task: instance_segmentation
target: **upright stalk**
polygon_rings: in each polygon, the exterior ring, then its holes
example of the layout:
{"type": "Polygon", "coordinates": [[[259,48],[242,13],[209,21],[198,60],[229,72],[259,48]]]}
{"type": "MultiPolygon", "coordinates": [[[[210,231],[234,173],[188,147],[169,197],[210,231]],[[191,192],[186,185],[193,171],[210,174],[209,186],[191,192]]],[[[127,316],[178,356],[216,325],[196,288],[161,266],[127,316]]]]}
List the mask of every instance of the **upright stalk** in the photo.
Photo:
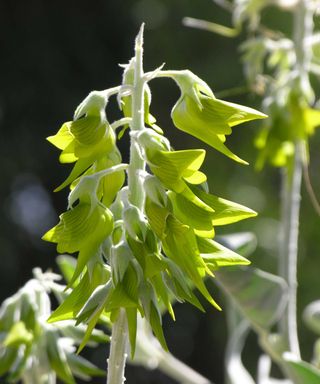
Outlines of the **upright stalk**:
{"type": "MultiPolygon", "coordinates": [[[[112,327],[112,331],[110,351],[110,356],[108,360],[108,367],[107,384],[122,384],[125,380],[124,374],[127,355],[128,339],[128,328],[125,308],[121,308],[117,318],[112,327]]],[[[144,25],[142,25],[135,42],[134,73],[134,84],[132,92],[132,119],[130,126],[130,131],[138,131],[144,129],[144,86],[145,82],[143,78],[143,33],[144,25]]],[[[133,136],[131,136],[130,155],[130,163],[127,171],[128,177],[128,198],[130,203],[143,210],[144,196],[142,181],[138,171],[145,170],[145,163],[140,154],[139,148],[133,136]]]]}
{"type": "Polygon", "coordinates": [[[108,361],[108,365],[107,384],[120,384],[124,383],[125,379],[124,375],[126,359],[127,355],[126,351],[127,349],[127,322],[125,309],[121,308],[118,315],[117,319],[113,325],[112,330],[112,335],[110,345],[110,355],[108,361]]]}
{"type": "MultiPolygon", "coordinates": [[[[289,350],[300,358],[300,352],[297,328],[297,267],[298,245],[299,223],[299,215],[301,195],[301,182],[304,157],[303,151],[304,141],[301,139],[296,141],[295,146],[295,153],[292,170],[286,169],[283,174],[282,207],[282,234],[280,254],[279,270],[280,274],[286,279],[289,287],[288,294],[288,304],[283,318],[280,324],[280,329],[288,342],[289,350]]],[[[294,39],[296,58],[295,72],[297,73],[296,92],[303,102],[309,97],[306,93],[309,84],[308,73],[311,51],[305,44],[307,37],[312,35],[313,21],[313,11],[308,0],[300,0],[296,8],[294,16],[294,39]]]]}
{"type": "Polygon", "coordinates": [[[279,267],[280,275],[288,282],[288,304],[280,324],[280,329],[288,344],[290,351],[300,357],[300,353],[297,328],[297,273],[298,240],[299,228],[299,215],[301,194],[300,196],[302,173],[302,158],[301,141],[295,144],[295,154],[292,175],[284,170],[282,177],[282,230],[281,249],[279,267]]]}

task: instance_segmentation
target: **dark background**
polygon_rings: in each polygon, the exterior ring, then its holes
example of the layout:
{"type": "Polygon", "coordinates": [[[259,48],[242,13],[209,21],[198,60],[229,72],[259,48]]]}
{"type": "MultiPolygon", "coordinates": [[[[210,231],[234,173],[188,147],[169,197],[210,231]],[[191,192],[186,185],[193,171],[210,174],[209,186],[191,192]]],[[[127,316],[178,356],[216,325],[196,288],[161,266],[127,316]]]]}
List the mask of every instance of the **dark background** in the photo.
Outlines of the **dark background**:
{"type": "MultiPolygon", "coordinates": [[[[55,270],[55,247],[40,240],[42,234],[57,222],[58,214],[66,209],[67,190],[54,195],[52,191],[64,179],[71,167],[58,164],[58,151],[44,139],[48,136],[54,134],[63,122],[71,119],[76,106],[92,90],[118,85],[121,81],[121,70],[117,63],[126,63],[133,54],[133,41],[142,21],[146,21],[145,44],[145,70],[151,70],[165,62],[167,69],[189,69],[205,80],[219,96],[219,92],[232,88],[245,85],[238,47],[244,36],[232,40],[205,32],[184,27],[181,21],[184,16],[192,16],[230,25],[229,15],[208,0],[148,0],[42,1],[38,0],[20,1],[0,0],[0,127],[0,169],[1,173],[0,194],[0,302],[13,293],[32,276],[32,268],[39,266],[44,270],[50,268],[55,270]]],[[[213,150],[209,150],[204,167],[210,181],[210,189],[216,194],[249,206],[259,212],[259,217],[224,229],[224,233],[251,230],[257,235],[259,245],[252,259],[255,266],[276,272],[280,176],[278,170],[267,168],[261,173],[254,172],[255,152],[253,140],[260,123],[238,126],[227,143],[239,156],[249,161],[251,166],[239,165],[213,150]]],[[[226,339],[225,315],[207,306],[207,313],[203,314],[188,305],[179,305],[175,307],[177,319],[175,323],[164,316],[165,331],[170,351],[217,384],[223,383],[223,358],[226,339]]],[[[319,219],[314,212],[307,195],[303,189],[300,243],[299,277],[300,283],[298,302],[300,311],[308,302],[319,297],[319,219]]],[[[203,147],[202,143],[188,137],[175,129],[170,121],[170,111],[179,94],[174,84],[167,80],[152,82],[153,97],[152,112],[177,149],[203,147]]],[[[170,379],[160,373],[129,366],[127,372],[127,383],[171,383],[170,379]]],[[[313,138],[311,144],[312,167],[310,171],[315,190],[320,194],[318,147],[320,143],[319,135],[313,138]]],[[[277,28],[290,32],[291,18],[284,14],[279,16],[272,9],[263,15],[277,28]]],[[[254,371],[257,348],[255,337],[251,334],[246,349],[248,366],[254,371]]],[[[92,351],[87,347],[85,353],[101,367],[105,366],[106,346],[92,351]]],[[[302,348],[306,358],[310,358],[312,335],[300,324],[302,348]]],[[[259,108],[259,98],[246,93],[230,100],[259,108]]],[[[212,285],[213,294],[223,306],[225,302],[216,287],[212,285]]],[[[109,108],[110,120],[118,114],[115,106],[109,108]]],[[[126,139],[120,145],[126,159],[126,139]]],[[[105,380],[93,379],[96,384],[105,380]]]]}

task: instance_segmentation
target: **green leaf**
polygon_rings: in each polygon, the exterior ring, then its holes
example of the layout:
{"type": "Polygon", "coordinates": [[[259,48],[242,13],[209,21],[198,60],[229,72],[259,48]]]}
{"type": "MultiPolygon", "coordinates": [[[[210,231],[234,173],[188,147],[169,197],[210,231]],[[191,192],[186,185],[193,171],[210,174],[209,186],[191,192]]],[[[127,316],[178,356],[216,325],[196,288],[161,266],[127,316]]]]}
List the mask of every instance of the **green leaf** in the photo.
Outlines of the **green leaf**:
{"type": "Polygon", "coordinates": [[[214,279],[225,292],[232,300],[232,301],[241,312],[251,323],[258,330],[268,330],[280,317],[285,307],[287,298],[287,285],[283,279],[275,275],[256,269],[248,267],[242,267],[240,268],[234,268],[222,269],[215,272],[216,279],[214,279]]]}
{"type": "Polygon", "coordinates": [[[304,361],[298,359],[292,354],[286,352],[283,356],[283,359],[285,363],[285,367],[289,370],[289,377],[293,380],[294,384],[320,384],[320,370],[314,366],[304,361]]]}

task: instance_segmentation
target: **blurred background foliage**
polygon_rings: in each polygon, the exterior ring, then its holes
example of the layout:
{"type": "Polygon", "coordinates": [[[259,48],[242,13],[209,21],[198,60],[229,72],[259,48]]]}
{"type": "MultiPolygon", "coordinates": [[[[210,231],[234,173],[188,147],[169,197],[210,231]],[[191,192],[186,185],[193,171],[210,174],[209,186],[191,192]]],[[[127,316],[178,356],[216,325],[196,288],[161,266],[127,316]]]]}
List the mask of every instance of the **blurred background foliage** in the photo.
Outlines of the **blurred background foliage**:
{"type": "MultiPolygon", "coordinates": [[[[247,92],[231,97],[225,96],[230,88],[246,86],[238,47],[244,36],[232,39],[184,27],[181,22],[183,17],[190,16],[230,25],[229,15],[209,0],[142,0],[48,1],[38,0],[20,1],[0,0],[0,43],[1,49],[0,72],[0,117],[1,133],[0,146],[1,166],[0,269],[0,302],[13,293],[31,277],[31,268],[55,269],[55,248],[39,238],[57,222],[59,212],[65,210],[67,190],[56,195],[52,191],[65,177],[70,168],[58,164],[58,152],[44,140],[56,131],[63,122],[71,119],[75,108],[91,90],[99,90],[121,83],[121,71],[117,63],[126,63],[133,54],[133,40],[142,21],[146,22],[145,45],[145,70],[151,70],[165,62],[165,69],[190,69],[209,84],[218,97],[257,108],[260,102],[258,97],[247,92]]],[[[208,148],[204,170],[208,176],[211,192],[250,207],[259,213],[258,218],[224,228],[224,233],[252,230],[258,238],[258,246],[251,259],[255,266],[276,273],[276,263],[279,227],[280,171],[267,167],[258,174],[254,169],[256,154],[252,141],[260,128],[258,122],[237,127],[228,141],[230,149],[249,162],[250,166],[242,166],[208,148]]],[[[165,332],[171,352],[217,384],[223,383],[223,360],[226,338],[225,313],[216,311],[204,303],[208,311],[205,315],[188,305],[176,306],[176,323],[164,316],[165,332]]],[[[312,300],[319,298],[320,245],[317,240],[320,226],[320,220],[314,211],[304,187],[302,200],[298,273],[299,283],[298,308],[300,312],[312,300]]],[[[170,111],[178,96],[177,89],[169,80],[157,80],[152,83],[153,101],[151,110],[176,149],[204,147],[202,143],[176,130],[170,120],[170,111]]],[[[129,383],[172,383],[163,374],[127,366],[127,379],[129,383]]],[[[318,133],[311,140],[311,162],[310,175],[316,194],[320,196],[320,179],[318,175],[320,160],[318,153],[320,138],[318,133]]],[[[262,16],[274,29],[291,34],[291,20],[288,14],[275,13],[271,7],[262,16]]],[[[313,336],[300,322],[299,327],[303,357],[310,360],[313,336]]],[[[253,373],[255,368],[249,357],[255,357],[258,346],[254,335],[250,335],[244,354],[248,366],[253,373]]],[[[85,350],[85,354],[103,369],[108,345],[92,351],[85,350]]],[[[127,156],[127,137],[120,144],[125,160],[127,156]]],[[[117,105],[107,107],[111,117],[117,116],[117,105]]],[[[224,298],[220,295],[219,303],[224,306],[224,298]]],[[[217,291],[212,284],[211,289],[217,291]]]]}

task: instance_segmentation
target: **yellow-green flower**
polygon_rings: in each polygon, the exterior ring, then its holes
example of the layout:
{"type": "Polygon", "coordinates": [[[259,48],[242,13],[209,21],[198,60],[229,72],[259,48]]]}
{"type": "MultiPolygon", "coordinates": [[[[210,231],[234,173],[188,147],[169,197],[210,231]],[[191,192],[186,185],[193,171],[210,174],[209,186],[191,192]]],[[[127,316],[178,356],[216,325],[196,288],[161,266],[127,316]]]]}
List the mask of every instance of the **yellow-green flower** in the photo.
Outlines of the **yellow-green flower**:
{"type": "Polygon", "coordinates": [[[67,211],[60,216],[60,222],[43,236],[43,240],[57,243],[57,251],[60,253],[70,253],[79,252],[76,269],[69,285],[73,283],[83,270],[89,259],[97,253],[101,244],[110,234],[113,228],[113,217],[111,212],[101,204],[97,204],[93,207],[89,204],[80,202],[76,207],[67,211]]]}
{"type": "Polygon", "coordinates": [[[181,96],[173,108],[171,115],[174,123],[177,128],[194,136],[238,162],[247,163],[231,152],[225,145],[226,135],[232,134],[232,127],[247,121],[265,118],[266,115],[251,108],[217,99],[213,94],[209,86],[189,71],[182,71],[172,76],[179,86],[181,90],[181,96]]]}

